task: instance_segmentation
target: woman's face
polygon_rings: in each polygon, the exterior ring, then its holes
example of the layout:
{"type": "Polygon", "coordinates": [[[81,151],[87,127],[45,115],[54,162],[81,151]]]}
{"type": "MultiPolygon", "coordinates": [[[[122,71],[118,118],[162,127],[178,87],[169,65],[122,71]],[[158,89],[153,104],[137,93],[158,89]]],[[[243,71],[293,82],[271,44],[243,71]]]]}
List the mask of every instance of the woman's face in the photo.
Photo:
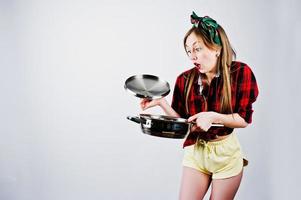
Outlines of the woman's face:
{"type": "Polygon", "coordinates": [[[201,73],[216,73],[217,57],[217,56],[219,52],[218,50],[212,50],[206,47],[201,37],[197,36],[193,31],[187,38],[186,43],[185,45],[187,54],[197,68],[201,73]]]}

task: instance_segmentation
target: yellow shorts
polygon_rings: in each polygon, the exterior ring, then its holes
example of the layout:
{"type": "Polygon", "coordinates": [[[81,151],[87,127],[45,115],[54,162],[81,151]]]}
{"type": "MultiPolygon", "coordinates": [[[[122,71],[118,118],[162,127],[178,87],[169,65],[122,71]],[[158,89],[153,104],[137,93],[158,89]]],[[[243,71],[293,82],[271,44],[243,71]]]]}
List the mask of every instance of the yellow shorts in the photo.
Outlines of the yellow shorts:
{"type": "Polygon", "coordinates": [[[244,161],[239,142],[235,133],[231,133],[228,137],[222,140],[218,141],[211,142],[199,141],[197,145],[191,145],[184,148],[184,153],[183,166],[189,167],[200,171],[213,177],[211,179],[222,179],[232,177],[238,175],[242,170],[244,161]]]}

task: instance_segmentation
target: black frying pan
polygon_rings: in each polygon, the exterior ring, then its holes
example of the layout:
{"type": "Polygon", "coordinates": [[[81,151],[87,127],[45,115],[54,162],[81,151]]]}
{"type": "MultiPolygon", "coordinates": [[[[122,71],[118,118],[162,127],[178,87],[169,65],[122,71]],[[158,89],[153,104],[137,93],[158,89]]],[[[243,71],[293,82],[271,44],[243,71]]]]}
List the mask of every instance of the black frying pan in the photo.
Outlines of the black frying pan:
{"type": "MultiPolygon", "coordinates": [[[[155,136],[169,138],[176,138],[180,139],[185,138],[185,137],[189,131],[191,125],[196,124],[193,122],[188,122],[186,119],[161,115],[140,114],[140,116],[128,116],[127,119],[128,119],[135,122],[139,124],[141,124],[141,128],[143,133],[155,136]]],[[[212,126],[218,127],[222,127],[224,125],[218,124],[213,124],[212,126]]]]}

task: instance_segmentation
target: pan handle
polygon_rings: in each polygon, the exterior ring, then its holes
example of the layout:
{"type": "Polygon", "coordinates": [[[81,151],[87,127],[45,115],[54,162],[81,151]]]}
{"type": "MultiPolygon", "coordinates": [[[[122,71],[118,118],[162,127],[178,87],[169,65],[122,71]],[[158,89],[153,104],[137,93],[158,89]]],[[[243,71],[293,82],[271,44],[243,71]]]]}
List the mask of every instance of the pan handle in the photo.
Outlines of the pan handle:
{"type": "Polygon", "coordinates": [[[139,124],[144,122],[139,118],[141,117],[133,116],[127,116],[127,119],[137,123],[139,124]]]}
{"type": "MultiPolygon", "coordinates": [[[[213,123],[211,126],[212,127],[224,127],[224,125],[222,124],[213,123]]],[[[190,121],[192,122],[187,122],[193,125],[197,124],[196,123],[195,121],[190,121]]]]}
{"type": "Polygon", "coordinates": [[[214,123],[210,126],[215,127],[224,127],[224,125],[222,124],[218,124],[214,123]]]}
{"type": "Polygon", "coordinates": [[[142,125],[146,128],[151,128],[152,124],[152,120],[150,119],[145,119],[135,116],[127,116],[127,120],[128,119],[132,121],[142,125]]]}

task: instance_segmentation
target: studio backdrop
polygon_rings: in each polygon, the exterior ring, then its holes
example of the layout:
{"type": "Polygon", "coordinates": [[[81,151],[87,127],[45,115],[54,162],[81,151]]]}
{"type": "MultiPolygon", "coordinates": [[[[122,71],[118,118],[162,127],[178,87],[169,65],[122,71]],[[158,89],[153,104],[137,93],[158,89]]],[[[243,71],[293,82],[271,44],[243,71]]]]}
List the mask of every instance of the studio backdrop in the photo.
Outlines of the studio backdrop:
{"type": "MultiPolygon", "coordinates": [[[[172,91],[177,76],[182,72],[193,67],[183,48],[183,37],[191,26],[189,17],[193,10],[200,15],[209,15],[224,27],[237,54],[237,60],[247,63],[255,73],[259,87],[259,96],[254,106],[253,123],[246,128],[236,130],[244,152],[250,163],[244,171],[244,176],[236,199],[247,200],[271,200],[297,199],[300,195],[299,183],[301,163],[298,155],[300,144],[300,61],[300,39],[301,31],[300,2],[296,0],[254,1],[245,1],[191,0],[187,1],[131,0],[127,1],[115,0],[88,0],[84,1],[54,0],[36,1],[0,0],[0,190],[0,199],[7,200],[94,200],[98,199],[119,200],[172,200],[177,199],[180,184],[183,140],[160,138],[143,134],[138,125],[126,119],[127,115],[136,115],[141,113],[139,105],[140,99],[126,92],[123,87],[126,78],[138,74],[153,74],[169,82],[172,91]]],[[[159,108],[152,108],[146,112],[154,114],[163,114],[159,108]]],[[[173,91],[166,98],[170,103],[173,91]]]]}

